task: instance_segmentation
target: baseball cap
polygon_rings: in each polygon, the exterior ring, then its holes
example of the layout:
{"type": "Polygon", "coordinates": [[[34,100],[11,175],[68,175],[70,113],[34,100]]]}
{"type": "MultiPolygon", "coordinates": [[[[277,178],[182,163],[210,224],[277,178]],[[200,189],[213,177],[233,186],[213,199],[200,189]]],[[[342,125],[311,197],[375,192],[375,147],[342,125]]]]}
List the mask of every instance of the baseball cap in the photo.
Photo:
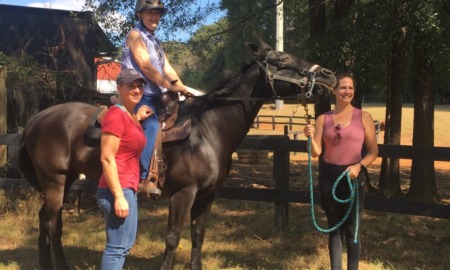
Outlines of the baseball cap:
{"type": "Polygon", "coordinates": [[[134,69],[127,68],[129,69],[123,69],[119,74],[117,77],[116,82],[121,83],[130,83],[136,80],[141,80],[145,85],[146,83],[146,82],[142,76],[134,69]]]}

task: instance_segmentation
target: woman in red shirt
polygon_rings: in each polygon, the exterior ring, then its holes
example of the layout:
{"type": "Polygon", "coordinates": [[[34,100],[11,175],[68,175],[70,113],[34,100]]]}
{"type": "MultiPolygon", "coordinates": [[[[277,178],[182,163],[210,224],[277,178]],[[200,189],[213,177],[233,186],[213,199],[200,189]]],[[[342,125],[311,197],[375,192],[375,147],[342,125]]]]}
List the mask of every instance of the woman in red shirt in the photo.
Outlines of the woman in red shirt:
{"type": "Polygon", "coordinates": [[[117,78],[118,103],[110,108],[102,120],[101,153],[101,160],[103,172],[98,185],[97,194],[97,200],[99,207],[104,211],[107,237],[106,247],[102,256],[101,269],[107,270],[122,269],[125,259],[134,243],[136,238],[138,216],[137,189],[140,178],[139,163],[139,158],[146,142],[145,136],[139,121],[144,119],[150,115],[151,111],[140,112],[138,116],[133,111],[143,95],[143,86],[146,82],[135,69],[124,69],[117,78]]]}

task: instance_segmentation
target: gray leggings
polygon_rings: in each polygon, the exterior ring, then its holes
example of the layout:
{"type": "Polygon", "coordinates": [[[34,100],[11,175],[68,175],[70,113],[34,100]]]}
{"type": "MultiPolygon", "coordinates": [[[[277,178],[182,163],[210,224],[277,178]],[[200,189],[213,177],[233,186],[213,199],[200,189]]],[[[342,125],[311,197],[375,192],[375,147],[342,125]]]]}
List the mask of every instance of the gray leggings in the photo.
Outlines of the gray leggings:
{"type": "MultiPolygon", "coordinates": [[[[331,266],[331,270],[337,270],[342,269],[342,246],[344,235],[346,240],[348,269],[358,269],[361,247],[360,232],[357,237],[358,241],[354,244],[354,237],[356,233],[356,205],[354,205],[349,216],[342,226],[334,231],[329,233],[329,250],[331,266]]],[[[335,181],[348,166],[335,165],[322,162],[320,166],[319,175],[319,185],[321,205],[326,215],[329,227],[331,228],[341,221],[348,209],[349,203],[342,204],[335,201],[332,195],[332,189],[335,181]]],[[[336,189],[336,194],[339,199],[345,199],[349,197],[350,193],[349,187],[346,179],[342,179],[336,189]]],[[[357,179],[358,183],[359,208],[360,212],[359,217],[359,223],[361,220],[361,212],[363,208],[365,196],[364,189],[364,182],[360,174],[357,179]]]]}

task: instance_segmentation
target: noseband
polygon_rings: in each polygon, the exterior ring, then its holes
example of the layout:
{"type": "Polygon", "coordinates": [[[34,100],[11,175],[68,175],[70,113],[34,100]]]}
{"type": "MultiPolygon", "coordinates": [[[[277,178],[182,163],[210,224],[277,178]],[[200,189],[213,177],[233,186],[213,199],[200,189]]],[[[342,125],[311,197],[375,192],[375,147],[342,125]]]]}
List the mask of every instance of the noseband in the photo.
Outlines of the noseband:
{"type": "Polygon", "coordinates": [[[305,69],[299,69],[296,67],[289,65],[287,65],[280,61],[275,62],[275,61],[266,58],[263,62],[257,61],[258,65],[263,69],[266,75],[266,81],[270,86],[270,91],[273,97],[275,98],[279,97],[275,89],[274,84],[275,80],[287,82],[295,85],[300,88],[300,92],[299,96],[302,98],[302,103],[306,103],[306,99],[312,98],[312,91],[316,83],[315,76],[316,78],[316,74],[315,70],[320,66],[316,64],[312,65],[309,70],[305,69]],[[284,69],[288,69],[292,70],[296,72],[300,75],[300,79],[296,79],[275,73],[270,70],[269,66],[275,67],[278,71],[278,68],[284,69]]]}

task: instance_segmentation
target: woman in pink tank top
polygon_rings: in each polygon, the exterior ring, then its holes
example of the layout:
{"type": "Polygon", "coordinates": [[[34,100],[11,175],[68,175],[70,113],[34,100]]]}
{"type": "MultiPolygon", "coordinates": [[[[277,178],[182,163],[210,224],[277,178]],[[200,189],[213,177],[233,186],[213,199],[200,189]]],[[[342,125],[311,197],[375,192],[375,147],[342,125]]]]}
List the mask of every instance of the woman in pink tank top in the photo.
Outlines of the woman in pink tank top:
{"type": "MultiPolygon", "coordinates": [[[[337,76],[338,84],[332,93],[336,96],[336,103],[334,109],[317,117],[315,125],[305,125],[304,132],[306,137],[312,136],[311,145],[311,156],[316,157],[323,155],[323,160],[319,167],[319,185],[321,205],[325,212],[329,227],[333,227],[341,221],[350,205],[336,202],[333,198],[331,193],[334,182],[344,171],[348,171],[353,181],[358,181],[359,201],[359,209],[362,211],[365,198],[363,180],[359,176],[363,168],[368,166],[378,157],[378,148],[373,118],[369,113],[354,107],[352,103],[355,94],[354,79],[350,74],[342,74],[337,76]],[[361,154],[364,144],[368,152],[362,157],[361,154]]],[[[342,269],[342,238],[345,233],[347,251],[347,269],[358,269],[361,248],[360,235],[357,235],[357,243],[354,242],[356,231],[356,207],[353,207],[351,213],[341,227],[329,233],[329,248],[331,269],[342,269]]],[[[341,181],[336,189],[337,198],[348,198],[350,194],[347,181],[341,181]]],[[[361,215],[359,215],[359,223],[361,215]]]]}

